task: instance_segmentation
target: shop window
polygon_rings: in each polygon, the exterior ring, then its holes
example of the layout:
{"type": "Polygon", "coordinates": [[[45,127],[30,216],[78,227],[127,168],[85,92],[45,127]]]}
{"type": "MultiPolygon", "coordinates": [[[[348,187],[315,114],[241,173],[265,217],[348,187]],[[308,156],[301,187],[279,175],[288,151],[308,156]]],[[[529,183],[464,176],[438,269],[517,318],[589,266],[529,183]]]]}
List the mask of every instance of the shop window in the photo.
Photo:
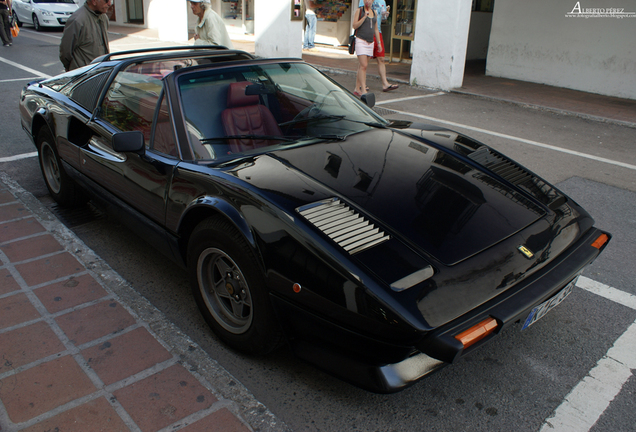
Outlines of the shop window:
{"type": "Polygon", "coordinates": [[[410,48],[414,37],[415,23],[417,4],[416,0],[394,0],[391,10],[392,22],[391,40],[389,50],[390,58],[390,62],[393,61],[393,56],[395,53],[395,48],[397,48],[398,61],[401,61],[403,56],[410,57],[410,48]]]}
{"type": "Polygon", "coordinates": [[[127,0],[126,3],[127,18],[129,23],[142,24],[144,23],[143,6],[143,0],[127,0]]]}
{"type": "Polygon", "coordinates": [[[302,21],[304,17],[302,15],[302,4],[301,4],[303,0],[291,0],[291,20],[294,21],[302,21]]]}

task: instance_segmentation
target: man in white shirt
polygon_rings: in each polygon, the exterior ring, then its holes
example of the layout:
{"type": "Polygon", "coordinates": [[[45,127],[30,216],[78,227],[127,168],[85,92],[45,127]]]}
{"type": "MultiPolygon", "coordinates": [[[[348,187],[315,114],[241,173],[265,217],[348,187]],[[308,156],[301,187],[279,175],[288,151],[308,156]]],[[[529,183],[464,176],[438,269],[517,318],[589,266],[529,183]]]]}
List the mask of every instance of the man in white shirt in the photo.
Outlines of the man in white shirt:
{"type": "Polygon", "coordinates": [[[210,2],[202,0],[189,0],[193,14],[199,18],[197,26],[195,28],[195,45],[220,45],[233,50],[233,45],[230,38],[222,18],[214,11],[210,7],[210,2]]]}

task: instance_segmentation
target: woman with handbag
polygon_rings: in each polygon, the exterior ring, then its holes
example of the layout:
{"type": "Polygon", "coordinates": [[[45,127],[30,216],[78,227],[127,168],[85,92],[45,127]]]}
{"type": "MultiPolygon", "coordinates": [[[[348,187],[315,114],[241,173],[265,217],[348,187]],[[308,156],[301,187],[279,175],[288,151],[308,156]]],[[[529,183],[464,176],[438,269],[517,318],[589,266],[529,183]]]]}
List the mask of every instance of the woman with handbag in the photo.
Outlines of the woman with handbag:
{"type": "MultiPolygon", "coordinates": [[[[385,0],[373,0],[372,7],[378,17],[378,30],[380,35],[380,39],[375,38],[374,43],[373,59],[376,59],[378,67],[378,71],[382,82],[382,91],[385,92],[395,90],[400,87],[396,84],[390,84],[387,79],[386,70],[386,65],[384,59],[385,55],[385,51],[382,33],[382,28],[381,24],[387,20],[390,13],[390,6],[386,5],[385,0]]],[[[359,0],[359,7],[363,7],[364,3],[364,0],[359,0]]]]}
{"type": "Polygon", "coordinates": [[[353,27],[355,31],[355,53],[358,58],[359,62],[357,73],[355,95],[359,97],[366,93],[366,75],[369,59],[373,57],[374,45],[374,37],[380,39],[378,27],[378,17],[372,7],[373,0],[364,0],[364,7],[360,8],[353,22],[353,27]]]}

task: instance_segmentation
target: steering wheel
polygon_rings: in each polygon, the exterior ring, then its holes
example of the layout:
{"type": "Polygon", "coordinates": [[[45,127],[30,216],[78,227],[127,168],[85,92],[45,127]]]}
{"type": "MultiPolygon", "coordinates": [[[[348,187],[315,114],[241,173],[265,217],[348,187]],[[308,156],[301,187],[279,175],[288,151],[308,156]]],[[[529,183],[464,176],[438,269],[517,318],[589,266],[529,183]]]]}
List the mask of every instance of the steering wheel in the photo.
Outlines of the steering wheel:
{"type": "Polygon", "coordinates": [[[316,116],[320,113],[321,108],[318,104],[314,103],[306,107],[299,112],[292,120],[279,124],[279,127],[285,128],[285,134],[296,124],[316,116]]]}
{"type": "Polygon", "coordinates": [[[302,119],[307,119],[311,118],[315,116],[320,112],[320,107],[315,103],[300,111],[294,118],[291,123],[298,122],[302,119]]]}

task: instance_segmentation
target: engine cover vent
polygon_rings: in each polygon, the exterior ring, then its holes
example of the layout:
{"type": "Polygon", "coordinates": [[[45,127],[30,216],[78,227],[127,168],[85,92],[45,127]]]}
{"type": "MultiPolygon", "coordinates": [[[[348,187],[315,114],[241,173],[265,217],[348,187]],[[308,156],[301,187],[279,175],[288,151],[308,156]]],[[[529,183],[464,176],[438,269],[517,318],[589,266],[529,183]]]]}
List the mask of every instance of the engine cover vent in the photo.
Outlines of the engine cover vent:
{"type": "Polygon", "coordinates": [[[544,204],[555,208],[563,204],[565,201],[564,197],[555,189],[550,185],[535,175],[532,174],[520,166],[503,155],[485,147],[482,148],[472,153],[468,157],[492,171],[517,187],[523,188],[544,204]]]}
{"type": "Polygon", "coordinates": [[[352,255],[372,247],[390,239],[389,235],[385,233],[337,198],[333,198],[300,207],[295,210],[326,235],[352,255]]]}

